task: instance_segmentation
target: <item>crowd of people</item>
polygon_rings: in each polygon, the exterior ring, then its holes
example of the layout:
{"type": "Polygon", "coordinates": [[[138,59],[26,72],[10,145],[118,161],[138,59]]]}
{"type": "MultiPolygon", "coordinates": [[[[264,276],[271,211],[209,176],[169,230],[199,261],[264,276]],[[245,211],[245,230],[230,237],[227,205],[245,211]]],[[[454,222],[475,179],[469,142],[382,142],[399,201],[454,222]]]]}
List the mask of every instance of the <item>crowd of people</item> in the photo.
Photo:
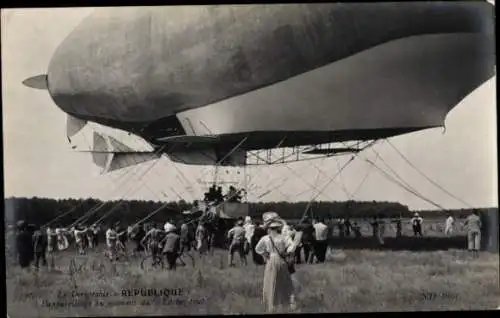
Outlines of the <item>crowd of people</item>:
{"type": "MultiPolygon", "coordinates": [[[[234,257],[238,253],[241,266],[248,266],[247,258],[250,254],[255,265],[265,265],[263,295],[269,311],[273,311],[276,306],[286,304],[294,306],[293,285],[290,278],[294,271],[295,264],[308,263],[321,263],[325,262],[330,239],[334,233],[333,223],[338,227],[338,236],[350,236],[352,232],[356,238],[360,235],[359,225],[349,219],[338,219],[332,222],[323,218],[313,218],[305,217],[296,225],[288,224],[274,212],[265,212],[261,221],[248,217],[237,219],[233,226],[224,232],[228,250],[228,266],[235,266],[234,257]]],[[[169,270],[176,270],[176,263],[184,252],[196,251],[201,257],[213,248],[214,227],[204,218],[189,219],[187,216],[176,224],[172,219],[164,224],[156,222],[137,224],[125,227],[119,222],[109,225],[105,232],[107,255],[112,261],[117,259],[118,250],[126,251],[129,240],[134,246],[133,253],[148,252],[154,257],[166,258],[169,270]]],[[[103,225],[87,225],[79,224],[68,229],[57,227],[36,227],[21,220],[17,224],[16,239],[16,250],[18,257],[18,264],[23,268],[29,268],[32,262],[37,270],[41,264],[47,266],[47,255],[51,260],[54,267],[54,254],[67,249],[73,241],[79,254],[85,255],[87,251],[98,247],[100,234],[103,230],[103,225]]],[[[475,252],[479,251],[482,224],[476,210],[466,220],[468,239],[468,249],[475,252]]],[[[382,215],[372,219],[373,235],[383,244],[383,240],[386,221],[382,215]]],[[[411,221],[414,236],[422,236],[422,217],[416,212],[411,221]]],[[[451,215],[445,221],[445,234],[452,234],[455,221],[451,215]]],[[[401,235],[402,228],[400,219],[396,221],[397,235],[401,235]]]]}

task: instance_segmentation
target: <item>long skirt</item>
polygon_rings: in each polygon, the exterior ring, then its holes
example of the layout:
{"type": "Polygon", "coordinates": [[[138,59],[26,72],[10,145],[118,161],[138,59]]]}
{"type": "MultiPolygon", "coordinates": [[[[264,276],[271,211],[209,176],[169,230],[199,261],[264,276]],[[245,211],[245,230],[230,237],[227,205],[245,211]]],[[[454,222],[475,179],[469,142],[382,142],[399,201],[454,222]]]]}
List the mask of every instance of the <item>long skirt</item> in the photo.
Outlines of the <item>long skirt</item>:
{"type": "Polygon", "coordinates": [[[293,282],[286,263],[278,254],[271,254],[266,264],[264,273],[263,286],[263,300],[268,312],[272,311],[277,306],[283,305],[287,306],[290,305],[291,297],[293,293],[293,282]]]}

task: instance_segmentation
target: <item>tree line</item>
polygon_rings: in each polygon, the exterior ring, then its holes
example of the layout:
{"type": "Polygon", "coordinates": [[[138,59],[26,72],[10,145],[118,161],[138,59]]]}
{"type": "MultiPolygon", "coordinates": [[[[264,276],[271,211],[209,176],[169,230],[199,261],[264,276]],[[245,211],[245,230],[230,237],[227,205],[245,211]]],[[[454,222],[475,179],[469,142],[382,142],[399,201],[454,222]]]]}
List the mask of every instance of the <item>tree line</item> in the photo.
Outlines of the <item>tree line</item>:
{"type": "MultiPolygon", "coordinates": [[[[105,216],[101,222],[107,224],[119,221],[129,224],[135,223],[157,209],[163,208],[149,219],[156,222],[165,222],[170,219],[178,219],[182,212],[193,208],[193,204],[182,200],[175,202],[161,202],[137,200],[103,201],[91,198],[85,199],[74,199],[26,198],[12,197],[5,199],[5,220],[9,225],[21,220],[26,220],[31,223],[38,224],[45,224],[59,217],[55,223],[61,226],[71,224],[90,211],[95,210],[85,220],[85,224],[92,224],[105,216]]],[[[383,202],[371,201],[367,202],[357,201],[319,201],[315,202],[249,202],[249,215],[258,219],[265,211],[277,211],[283,218],[296,220],[302,218],[307,207],[309,215],[314,217],[335,218],[347,217],[354,218],[370,218],[376,215],[382,215],[388,218],[400,217],[407,218],[411,217],[414,212],[406,206],[396,202],[383,202]]],[[[470,213],[471,209],[439,211],[435,210],[418,211],[421,217],[433,219],[446,217],[450,213],[457,218],[462,218],[470,213]]]]}

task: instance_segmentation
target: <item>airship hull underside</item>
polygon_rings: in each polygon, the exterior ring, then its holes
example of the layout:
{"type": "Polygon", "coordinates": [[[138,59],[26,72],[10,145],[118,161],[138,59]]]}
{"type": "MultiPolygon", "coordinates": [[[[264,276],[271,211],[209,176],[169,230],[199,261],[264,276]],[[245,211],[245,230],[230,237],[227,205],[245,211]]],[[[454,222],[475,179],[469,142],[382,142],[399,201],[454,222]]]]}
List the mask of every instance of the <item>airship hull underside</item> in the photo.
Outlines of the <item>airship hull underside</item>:
{"type": "Polygon", "coordinates": [[[347,138],[362,139],[377,138],[377,129],[381,135],[388,135],[383,130],[416,130],[443,125],[447,113],[472,91],[494,74],[494,56],[485,43],[489,43],[486,37],[473,34],[439,34],[414,37],[393,41],[342,60],[272,85],[210,105],[178,113],[177,116],[187,135],[220,135],[278,131],[317,135],[321,132],[329,132],[333,135],[343,132],[354,132],[347,138]]]}

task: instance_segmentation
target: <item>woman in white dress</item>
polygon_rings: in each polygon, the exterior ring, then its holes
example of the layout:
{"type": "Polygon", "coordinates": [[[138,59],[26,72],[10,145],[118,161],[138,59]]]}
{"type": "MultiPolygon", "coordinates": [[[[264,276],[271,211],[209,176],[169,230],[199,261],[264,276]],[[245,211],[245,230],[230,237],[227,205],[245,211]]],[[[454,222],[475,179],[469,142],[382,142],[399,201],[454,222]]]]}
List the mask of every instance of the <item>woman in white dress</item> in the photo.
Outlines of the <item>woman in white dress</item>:
{"type": "Polygon", "coordinates": [[[256,252],[264,257],[266,263],[263,282],[263,300],[266,306],[268,312],[274,311],[276,307],[281,306],[294,306],[293,284],[287,261],[284,259],[290,259],[290,255],[294,255],[295,245],[290,236],[279,234],[285,223],[275,212],[266,212],[263,216],[264,224],[268,231],[268,235],[262,237],[255,247],[256,252]]]}

